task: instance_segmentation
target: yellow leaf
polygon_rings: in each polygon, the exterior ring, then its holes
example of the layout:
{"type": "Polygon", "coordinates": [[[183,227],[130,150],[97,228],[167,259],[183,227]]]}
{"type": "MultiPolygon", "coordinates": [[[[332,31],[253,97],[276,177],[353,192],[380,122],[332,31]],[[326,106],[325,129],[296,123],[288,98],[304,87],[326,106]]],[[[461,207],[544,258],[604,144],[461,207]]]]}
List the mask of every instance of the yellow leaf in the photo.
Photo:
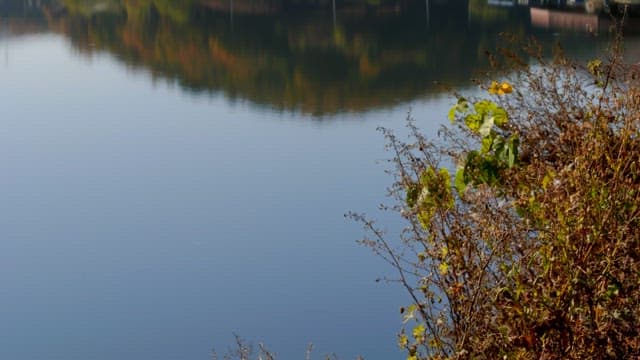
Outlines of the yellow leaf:
{"type": "Polygon", "coordinates": [[[507,94],[512,93],[513,90],[512,85],[507,82],[503,82],[500,84],[493,80],[488,90],[489,93],[495,95],[495,94],[499,95],[503,95],[507,94]]]}
{"type": "Polygon", "coordinates": [[[406,335],[402,334],[401,336],[400,334],[398,345],[399,343],[400,348],[405,348],[408,344],[408,339],[406,335]]]}
{"type": "Polygon", "coordinates": [[[449,269],[449,265],[448,264],[443,262],[439,266],[439,271],[441,275],[445,275],[447,274],[449,269]]]}
{"type": "Polygon", "coordinates": [[[500,88],[499,84],[495,81],[492,81],[492,82],[488,90],[489,93],[492,94],[497,94],[500,88]]]}
{"type": "Polygon", "coordinates": [[[422,338],[423,337],[425,332],[425,328],[423,324],[420,324],[415,327],[414,328],[412,332],[413,337],[417,340],[422,338]]]}
{"type": "Polygon", "coordinates": [[[448,254],[448,250],[447,246],[443,246],[441,249],[441,253],[443,258],[445,258],[448,254]]]}

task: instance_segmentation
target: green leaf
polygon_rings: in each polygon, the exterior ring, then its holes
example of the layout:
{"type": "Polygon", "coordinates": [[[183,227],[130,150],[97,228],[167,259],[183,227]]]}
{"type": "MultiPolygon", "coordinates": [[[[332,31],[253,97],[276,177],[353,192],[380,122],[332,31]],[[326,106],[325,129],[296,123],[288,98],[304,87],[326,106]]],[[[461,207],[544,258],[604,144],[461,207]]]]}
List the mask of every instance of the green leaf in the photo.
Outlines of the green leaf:
{"type": "Polygon", "coordinates": [[[485,136],[482,140],[481,153],[485,154],[489,152],[491,150],[494,140],[494,135],[496,134],[492,133],[488,136],[485,136]]]}
{"type": "Polygon", "coordinates": [[[494,152],[495,158],[502,166],[504,166],[509,163],[509,157],[510,157],[508,144],[506,144],[504,138],[500,136],[497,136],[494,141],[492,148],[494,152]]]}
{"type": "Polygon", "coordinates": [[[493,111],[497,106],[496,104],[490,101],[486,100],[482,100],[475,103],[474,106],[475,111],[480,114],[486,114],[493,111]]]}
{"type": "Polygon", "coordinates": [[[415,313],[417,308],[415,304],[411,304],[405,311],[405,313],[403,317],[403,323],[405,323],[415,318],[415,313]]]}
{"type": "Polygon", "coordinates": [[[455,116],[457,112],[463,113],[463,114],[468,112],[469,111],[469,107],[468,103],[466,99],[462,97],[461,96],[456,104],[457,105],[452,106],[450,110],[449,109],[448,117],[452,124],[455,123],[455,116]]]}
{"type": "Polygon", "coordinates": [[[600,68],[602,64],[602,61],[599,59],[596,59],[592,60],[587,63],[587,67],[590,73],[596,76],[599,76],[600,74],[600,68]]]}
{"type": "Polygon", "coordinates": [[[495,118],[494,116],[484,116],[482,120],[483,120],[481,125],[478,130],[479,134],[484,137],[488,136],[490,133],[492,129],[494,124],[495,118]]]}
{"type": "Polygon", "coordinates": [[[450,121],[452,124],[455,123],[455,115],[457,111],[457,106],[452,106],[448,113],[448,117],[450,121]]]}
{"type": "Polygon", "coordinates": [[[619,293],[620,287],[615,284],[610,284],[612,285],[608,285],[606,295],[607,298],[612,298],[619,295],[619,293]]]}
{"type": "Polygon", "coordinates": [[[419,195],[421,191],[421,186],[418,184],[410,184],[407,188],[406,198],[406,202],[408,206],[412,208],[413,207],[415,206],[419,195]]]}
{"type": "Polygon", "coordinates": [[[454,184],[455,187],[459,194],[463,194],[465,191],[467,186],[467,182],[465,180],[465,167],[463,166],[458,166],[455,177],[454,184]]]}
{"type": "Polygon", "coordinates": [[[425,187],[428,187],[434,180],[436,176],[436,174],[433,168],[432,167],[428,167],[424,169],[420,175],[420,184],[425,187]]]}
{"type": "Polygon", "coordinates": [[[504,138],[501,136],[497,136],[496,134],[493,139],[492,146],[491,144],[491,149],[498,158],[500,158],[500,154],[503,150],[504,146],[504,138]]]}
{"type": "Polygon", "coordinates": [[[483,183],[490,184],[488,185],[493,185],[497,183],[499,178],[499,168],[497,165],[497,159],[492,156],[488,156],[483,158],[479,165],[479,180],[483,183]]]}
{"type": "Polygon", "coordinates": [[[509,141],[507,147],[507,154],[508,152],[507,161],[508,167],[511,168],[516,164],[518,155],[518,149],[519,141],[518,137],[512,136],[509,141]]]}
{"type": "Polygon", "coordinates": [[[515,165],[516,159],[516,157],[514,151],[511,147],[511,143],[510,146],[508,148],[508,159],[507,163],[509,168],[511,168],[515,165]]]}
{"type": "Polygon", "coordinates": [[[470,130],[474,132],[478,132],[482,123],[482,120],[481,115],[477,114],[470,114],[465,117],[465,123],[470,130]]]}
{"type": "Polygon", "coordinates": [[[505,125],[508,121],[508,114],[504,108],[497,106],[493,111],[494,121],[496,126],[501,127],[505,125]]]}
{"type": "Polygon", "coordinates": [[[441,179],[445,179],[449,178],[450,174],[448,169],[446,168],[440,168],[439,170],[439,174],[441,178],[441,179]]]}

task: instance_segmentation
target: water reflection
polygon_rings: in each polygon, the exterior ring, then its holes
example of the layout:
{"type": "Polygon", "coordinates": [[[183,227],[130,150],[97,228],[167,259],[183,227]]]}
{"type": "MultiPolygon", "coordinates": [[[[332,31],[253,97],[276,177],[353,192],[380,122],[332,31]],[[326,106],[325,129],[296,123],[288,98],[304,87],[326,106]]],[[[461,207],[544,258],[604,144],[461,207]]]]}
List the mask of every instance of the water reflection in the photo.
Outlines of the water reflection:
{"type": "MultiPolygon", "coordinates": [[[[585,31],[601,31],[611,25],[605,16],[572,12],[522,6],[513,1],[476,0],[451,2],[436,1],[354,2],[337,3],[326,1],[304,7],[300,2],[235,0],[171,1],[149,0],[142,1],[116,0],[85,1],[63,0],[15,1],[2,2],[0,13],[12,34],[43,30],[65,34],[81,52],[108,51],[132,67],[147,69],[155,76],[175,80],[186,90],[196,92],[221,92],[230,99],[240,98],[279,110],[294,110],[316,114],[369,110],[412,100],[440,90],[433,82],[439,81],[452,85],[462,85],[486,66],[484,51],[499,46],[499,31],[520,35],[534,34],[546,42],[555,41],[549,29],[565,29],[585,31]]],[[[592,47],[592,43],[570,40],[569,47],[592,47]]]]}
{"type": "Polygon", "coordinates": [[[374,130],[377,125],[400,127],[409,102],[427,132],[434,134],[449,105],[449,99],[427,98],[439,91],[433,80],[463,86],[484,67],[484,49],[499,45],[497,33],[535,34],[548,43],[563,38],[571,53],[588,55],[605,41],[581,31],[556,36],[557,28],[537,27],[527,6],[497,6],[481,1],[451,3],[443,0],[350,3],[319,0],[309,7],[296,2],[223,0],[191,1],[0,0],[0,41],[7,66],[0,68],[0,107],[3,111],[0,138],[0,227],[3,231],[0,252],[0,316],[7,325],[0,330],[0,359],[203,359],[212,345],[224,351],[234,330],[251,339],[264,340],[284,359],[301,358],[309,341],[317,344],[317,357],[335,351],[343,358],[391,359],[401,357],[393,339],[400,324],[396,308],[407,303],[398,288],[374,285],[373,278],[388,274],[381,262],[353,243],[361,231],[341,218],[345,210],[375,210],[389,181],[374,160],[384,158],[382,140],[374,130]],[[334,122],[299,121],[303,116],[261,112],[246,104],[311,114],[339,114],[334,122]],[[181,84],[181,89],[150,85],[146,71],[156,79],[181,84]],[[389,111],[374,111],[398,103],[404,104],[389,111]],[[232,99],[246,100],[239,106],[230,105],[232,99]],[[37,33],[58,35],[15,37],[37,33]],[[372,110],[365,114],[342,114],[372,110]]]}

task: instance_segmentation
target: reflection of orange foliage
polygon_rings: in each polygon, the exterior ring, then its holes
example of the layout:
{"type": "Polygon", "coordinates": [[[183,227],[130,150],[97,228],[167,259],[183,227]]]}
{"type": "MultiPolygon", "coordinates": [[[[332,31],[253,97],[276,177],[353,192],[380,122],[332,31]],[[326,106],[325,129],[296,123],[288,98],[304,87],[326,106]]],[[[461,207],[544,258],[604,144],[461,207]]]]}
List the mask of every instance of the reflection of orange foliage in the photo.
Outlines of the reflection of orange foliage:
{"type": "MultiPolygon", "coordinates": [[[[372,108],[372,104],[386,103],[388,105],[396,102],[392,98],[400,99],[412,97],[415,93],[411,88],[403,89],[393,89],[393,94],[378,90],[368,88],[359,83],[336,81],[319,81],[303,66],[288,67],[287,59],[276,56],[268,57],[261,53],[244,49],[236,49],[222,39],[211,33],[190,33],[188,37],[183,37],[173,29],[170,23],[161,22],[153,39],[145,38],[143,30],[130,21],[121,30],[121,44],[136,55],[145,63],[154,68],[162,68],[180,72],[180,77],[194,83],[215,84],[222,84],[232,93],[241,93],[248,98],[282,109],[296,109],[306,113],[322,114],[347,110],[356,111],[372,108]],[[262,80],[264,76],[275,76],[273,84],[268,80],[262,80]]],[[[380,54],[372,59],[368,54],[362,40],[356,37],[354,46],[356,50],[349,48],[345,58],[353,59],[360,79],[375,78],[382,72],[381,66],[390,63],[392,67],[402,64],[403,56],[380,54]]],[[[315,49],[332,48],[328,39],[318,35],[310,38],[300,35],[294,37],[290,34],[289,39],[313,44],[315,49]]]]}
{"type": "Polygon", "coordinates": [[[226,49],[217,38],[210,37],[208,41],[209,45],[209,54],[212,64],[219,66],[223,68],[227,76],[233,77],[234,81],[242,82],[251,81],[251,74],[256,72],[260,66],[261,61],[261,57],[257,56],[242,59],[240,56],[232,54],[232,52],[226,49]]]}
{"type": "Polygon", "coordinates": [[[128,24],[120,31],[121,41],[125,48],[134,53],[146,63],[151,64],[164,64],[170,66],[176,66],[182,69],[184,76],[190,79],[199,79],[201,76],[201,70],[206,67],[206,54],[205,50],[200,48],[193,42],[180,41],[168,30],[160,28],[155,37],[151,38],[146,38],[142,35],[144,30],[133,24],[128,24]]]}
{"type": "MultiPolygon", "coordinates": [[[[397,52],[382,53],[379,60],[382,65],[387,66],[391,66],[410,63],[417,64],[423,64],[428,62],[428,58],[427,53],[423,50],[413,50],[409,51],[397,52]]],[[[438,55],[432,55],[433,58],[438,55]]]]}
{"type": "Polygon", "coordinates": [[[426,92],[426,88],[420,78],[424,76],[432,57],[422,44],[405,46],[379,46],[375,34],[352,31],[348,27],[335,29],[325,21],[307,20],[273,28],[263,22],[257,30],[239,26],[236,33],[231,33],[226,26],[200,26],[196,23],[177,22],[167,15],[141,11],[135,0],[123,0],[128,7],[119,14],[99,14],[90,20],[84,15],[64,12],[48,18],[49,24],[73,39],[74,45],[83,51],[106,50],[117,54],[122,61],[151,70],[154,75],[176,80],[187,88],[195,90],[222,91],[231,97],[238,97],[279,109],[289,109],[306,113],[323,114],[345,111],[362,111],[376,107],[392,105],[426,92]],[[263,43],[263,30],[274,31],[273,42],[263,43]]]}
{"type": "Polygon", "coordinates": [[[210,54],[213,60],[217,62],[226,67],[231,68],[238,61],[237,58],[221,46],[218,40],[219,39],[211,38],[209,40],[209,48],[210,54]]]}
{"type": "Polygon", "coordinates": [[[123,29],[121,33],[122,44],[127,47],[135,49],[139,52],[144,51],[145,47],[141,40],[142,40],[135,30],[130,27],[126,27],[128,28],[123,29]]]}
{"type": "Polygon", "coordinates": [[[366,54],[362,54],[364,55],[360,56],[359,63],[359,71],[360,75],[367,77],[373,77],[379,74],[380,70],[380,66],[371,62],[369,58],[366,54]]]}
{"type": "Polygon", "coordinates": [[[69,33],[69,28],[68,23],[62,20],[65,13],[60,9],[47,6],[42,7],[44,17],[47,21],[50,31],[61,33],[65,33],[65,34],[69,33]]]}

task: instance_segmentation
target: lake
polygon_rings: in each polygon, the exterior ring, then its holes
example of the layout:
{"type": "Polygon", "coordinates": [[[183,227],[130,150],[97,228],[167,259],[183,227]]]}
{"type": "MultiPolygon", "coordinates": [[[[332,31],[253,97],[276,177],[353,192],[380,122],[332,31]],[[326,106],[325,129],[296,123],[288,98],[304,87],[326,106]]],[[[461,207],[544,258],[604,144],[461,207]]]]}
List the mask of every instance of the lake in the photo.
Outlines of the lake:
{"type": "MultiPolygon", "coordinates": [[[[342,217],[349,210],[369,213],[394,234],[402,225],[395,216],[376,211],[392,178],[384,173],[385,141],[376,128],[382,126],[402,131],[409,111],[426,133],[435,135],[453,101],[441,83],[464,92],[475,92],[472,80],[488,69],[485,52],[501,44],[500,32],[537,37],[546,45],[561,41],[570,55],[587,60],[606,47],[608,16],[584,14],[580,7],[548,10],[510,2],[462,1],[332,1],[167,0],[1,0],[0,5],[0,321],[0,358],[13,360],[50,359],[210,359],[213,347],[221,355],[234,345],[234,332],[254,343],[263,342],[282,359],[303,359],[308,342],[314,344],[316,360],[334,352],[341,359],[402,359],[395,337],[402,324],[398,309],[410,301],[399,286],[375,279],[395,276],[386,264],[355,242],[364,234],[359,226],[342,217]]],[[[633,27],[626,40],[632,61],[640,51],[633,27]]]]}

